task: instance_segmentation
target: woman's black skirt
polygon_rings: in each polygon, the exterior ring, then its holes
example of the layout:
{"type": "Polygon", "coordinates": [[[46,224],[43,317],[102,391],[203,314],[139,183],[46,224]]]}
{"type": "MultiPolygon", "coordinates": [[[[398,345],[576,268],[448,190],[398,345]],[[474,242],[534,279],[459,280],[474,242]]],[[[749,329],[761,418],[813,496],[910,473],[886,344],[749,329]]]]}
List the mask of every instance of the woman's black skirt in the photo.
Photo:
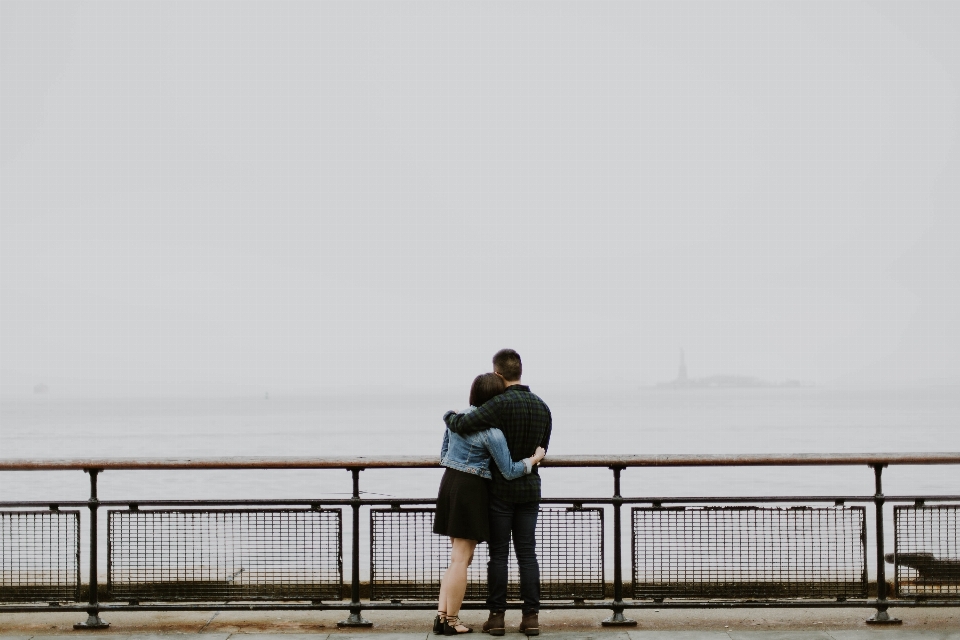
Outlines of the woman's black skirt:
{"type": "Polygon", "coordinates": [[[490,538],[488,512],[488,480],[476,475],[447,468],[440,483],[433,531],[437,534],[453,537],[487,542],[490,538]]]}

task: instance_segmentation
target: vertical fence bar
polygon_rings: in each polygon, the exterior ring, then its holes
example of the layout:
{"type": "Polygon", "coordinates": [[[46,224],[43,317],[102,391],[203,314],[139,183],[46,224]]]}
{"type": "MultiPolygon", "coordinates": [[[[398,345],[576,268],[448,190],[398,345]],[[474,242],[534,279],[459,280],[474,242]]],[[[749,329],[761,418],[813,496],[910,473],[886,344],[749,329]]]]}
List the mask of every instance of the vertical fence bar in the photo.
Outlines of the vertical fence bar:
{"type": "Polygon", "coordinates": [[[627,467],[618,465],[610,467],[614,474],[614,493],[613,497],[614,525],[614,602],[612,603],[613,615],[609,618],[602,621],[602,626],[636,626],[637,622],[623,616],[624,604],[622,598],[622,571],[621,560],[622,552],[621,515],[622,497],[620,491],[620,472],[627,467]]]}
{"type": "Polygon", "coordinates": [[[882,470],[887,464],[872,464],[875,477],[875,494],[874,498],[876,517],[876,546],[877,568],[877,612],[870,618],[865,621],[869,624],[901,624],[902,620],[890,617],[886,602],[887,588],[885,575],[883,514],[884,496],[882,490],[882,470]]]}
{"type": "Polygon", "coordinates": [[[353,517],[352,540],[352,565],[350,613],[347,619],[337,623],[337,627],[372,627],[372,622],[365,620],[361,614],[359,569],[360,565],[359,554],[360,497],[359,490],[359,473],[364,469],[357,467],[352,467],[347,469],[352,473],[353,485],[352,503],[353,517]]]}
{"type": "Polygon", "coordinates": [[[97,477],[102,469],[84,469],[89,474],[91,491],[88,505],[90,512],[90,536],[89,605],[87,609],[88,617],[85,622],[75,624],[73,628],[77,630],[100,629],[108,628],[110,625],[102,620],[99,616],[98,589],[98,557],[97,553],[98,539],[97,535],[98,527],[98,512],[99,502],[97,494],[97,477]]]}

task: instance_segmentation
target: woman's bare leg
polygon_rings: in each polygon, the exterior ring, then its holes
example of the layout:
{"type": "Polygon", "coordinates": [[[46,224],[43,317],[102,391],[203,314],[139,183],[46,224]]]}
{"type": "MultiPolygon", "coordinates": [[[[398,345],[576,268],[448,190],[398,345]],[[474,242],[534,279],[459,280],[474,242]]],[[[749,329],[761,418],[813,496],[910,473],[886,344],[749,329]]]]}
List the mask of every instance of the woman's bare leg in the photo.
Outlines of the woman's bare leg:
{"type": "MultiPolygon", "coordinates": [[[[464,598],[467,581],[467,570],[472,560],[477,541],[459,538],[451,538],[452,550],[450,563],[442,579],[438,609],[445,612],[448,617],[458,616],[461,604],[464,598]]],[[[466,628],[461,625],[456,628],[465,630],[466,628]]]]}

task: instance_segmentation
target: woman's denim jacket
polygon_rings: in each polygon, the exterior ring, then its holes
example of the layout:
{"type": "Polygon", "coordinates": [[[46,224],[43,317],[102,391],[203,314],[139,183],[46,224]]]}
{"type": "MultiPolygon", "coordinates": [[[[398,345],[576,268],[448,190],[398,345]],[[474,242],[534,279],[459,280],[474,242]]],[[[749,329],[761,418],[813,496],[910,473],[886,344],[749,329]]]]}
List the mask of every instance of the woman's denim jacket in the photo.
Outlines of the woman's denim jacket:
{"type": "Polygon", "coordinates": [[[441,465],[464,472],[475,474],[487,479],[492,478],[489,466],[492,457],[504,477],[510,480],[532,472],[527,459],[517,462],[513,461],[504,435],[499,429],[491,428],[479,432],[463,436],[454,433],[447,429],[444,434],[441,452],[441,465]]]}

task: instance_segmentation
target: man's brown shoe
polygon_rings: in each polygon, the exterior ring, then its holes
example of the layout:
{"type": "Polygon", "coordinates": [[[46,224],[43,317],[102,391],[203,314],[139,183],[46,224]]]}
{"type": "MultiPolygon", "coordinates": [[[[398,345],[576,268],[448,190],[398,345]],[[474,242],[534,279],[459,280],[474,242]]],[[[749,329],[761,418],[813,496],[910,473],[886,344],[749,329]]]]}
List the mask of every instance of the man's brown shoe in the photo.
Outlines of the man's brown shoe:
{"type": "Polygon", "coordinates": [[[530,614],[524,614],[520,625],[519,630],[529,636],[534,636],[539,635],[540,632],[537,612],[530,614]]]}
{"type": "Polygon", "coordinates": [[[488,619],[482,626],[482,632],[495,636],[503,636],[505,633],[505,612],[490,612],[488,619]]]}

